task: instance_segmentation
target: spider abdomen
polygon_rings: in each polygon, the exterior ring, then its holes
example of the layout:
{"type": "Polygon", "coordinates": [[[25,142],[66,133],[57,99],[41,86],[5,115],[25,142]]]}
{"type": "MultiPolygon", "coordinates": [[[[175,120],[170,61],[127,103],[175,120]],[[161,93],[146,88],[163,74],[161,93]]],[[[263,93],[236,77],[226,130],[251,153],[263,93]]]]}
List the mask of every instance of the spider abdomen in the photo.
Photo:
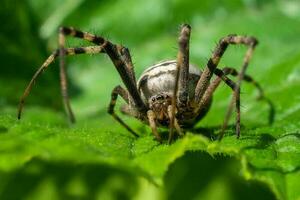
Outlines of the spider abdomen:
{"type": "MultiPolygon", "coordinates": [[[[168,94],[169,96],[173,95],[175,84],[175,80],[177,68],[177,62],[174,60],[167,61],[161,62],[155,65],[151,66],[144,71],[141,76],[137,83],[142,99],[147,105],[149,100],[152,96],[159,94],[168,94]]],[[[190,99],[194,97],[195,89],[197,83],[201,75],[201,71],[193,65],[190,65],[189,70],[189,91],[188,91],[190,99]]]]}

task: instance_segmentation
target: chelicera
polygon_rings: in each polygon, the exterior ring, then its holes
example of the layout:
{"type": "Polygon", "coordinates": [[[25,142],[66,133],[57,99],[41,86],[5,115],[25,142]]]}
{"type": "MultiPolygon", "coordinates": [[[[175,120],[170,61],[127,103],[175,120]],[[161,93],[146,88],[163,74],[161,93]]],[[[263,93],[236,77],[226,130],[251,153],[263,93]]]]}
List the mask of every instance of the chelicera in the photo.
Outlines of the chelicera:
{"type": "Polygon", "coordinates": [[[111,94],[111,100],[108,109],[108,113],[137,138],[138,134],[132,129],[116,114],[114,109],[118,95],[121,96],[127,104],[121,107],[121,112],[129,115],[149,124],[156,139],[161,142],[161,137],[157,130],[157,126],[164,126],[169,127],[169,142],[171,142],[174,128],[179,135],[183,135],[183,127],[191,127],[204,117],[209,110],[212,100],[212,95],[222,80],[232,89],[235,103],[236,113],[236,133],[238,138],[240,135],[240,84],[241,80],[252,82],[258,89],[260,93],[260,97],[263,97],[263,92],[260,86],[249,76],[244,74],[255,47],[258,42],[254,37],[250,37],[237,35],[228,35],[220,40],[214,50],[203,71],[196,66],[189,63],[189,44],[191,28],[188,24],[182,25],[178,41],[179,50],[176,60],[168,60],[149,67],[144,71],[137,82],[129,50],[123,46],[115,44],[104,38],[90,33],[80,31],[70,27],[62,27],[59,31],[59,48],[51,54],[34,75],[21,98],[18,113],[18,118],[20,119],[25,99],[28,96],[37,77],[58,57],[60,58],[60,76],[61,90],[66,112],[69,117],[71,122],[75,122],[75,118],[70,106],[67,88],[65,65],[64,57],[68,55],[106,53],[110,58],[118,72],[126,88],[126,89],[119,85],[114,88],[111,94]],[[233,68],[226,67],[222,69],[217,68],[220,60],[227,48],[230,44],[235,45],[241,44],[247,46],[248,50],[245,56],[243,66],[240,74],[233,68]],[[79,38],[91,42],[96,46],[70,48],[65,48],[65,37],[68,36],[79,38]],[[227,75],[239,76],[237,83],[231,80],[227,75]],[[216,78],[211,80],[214,74],[216,78]]]}

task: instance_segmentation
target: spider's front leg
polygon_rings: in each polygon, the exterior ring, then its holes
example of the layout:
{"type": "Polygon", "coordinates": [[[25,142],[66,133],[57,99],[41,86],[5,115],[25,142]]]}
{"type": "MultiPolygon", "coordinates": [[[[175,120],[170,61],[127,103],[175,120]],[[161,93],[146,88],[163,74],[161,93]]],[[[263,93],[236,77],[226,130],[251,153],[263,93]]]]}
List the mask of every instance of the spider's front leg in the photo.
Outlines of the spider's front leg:
{"type": "MultiPolygon", "coordinates": [[[[258,42],[254,37],[250,37],[234,35],[229,35],[220,40],[212,55],[207,64],[206,67],[202,73],[195,90],[195,101],[200,104],[198,110],[203,109],[201,106],[201,101],[209,85],[212,76],[216,71],[216,69],[219,63],[221,58],[229,45],[232,44],[236,45],[237,44],[242,44],[248,46],[248,49],[245,56],[243,66],[234,90],[234,95],[236,103],[236,110],[237,114],[236,123],[236,133],[238,138],[240,135],[240,103],[239,96],[241,81],[245,74],[246,69],[248,65],[254,49],[258,42]]],[[[226,127],[231,113],[231,105],[230,105],[224,122],[223,129],[226,127]]]]}
{"type": "Polygon", "coordinates": [[[70,36],[86,40],[100,46],[103,46],[104,51],[107,53],[116,68],[129,92],[133,99],[139,111],[145,113],[147,109],[140,96],[136,87],[136,83],[132,64],[130,55],[128,49],[124,48],[119,45],[115,45],[101,36],[97,36],[89,33],[80,31],[75,29],[71,27],[61,27],[59,33],[60,56],[61,58],[60,66],[61,76],[61,88],[65,105],[69,114],[71,120],[72,122],[72,113],[71,109],[69,105],[69,100],[67,92],[67,86],[64,63],[64,53],[63,49],[65,41],[65,36],[70,36]]]}
{"type": "Polygon", "coordinates": [[[99,46],[94,48],[100,50],[91,52],[87,49],[83,47],[75,48],[75,53],[73,54],[103,52],[107,53],[114,65],[134,102],[135,106],[140,113],[146,114],[147,110],[146,106],[142,100],[140,95],[137,89],[136,84],[133,68],[130,55],[128,50],[119,45],[114,44],[102,37],[98,36],[85,32],[80,31],[75,29],[71,27],[61,27],[59,35],[59,50],[57,55],[57,51],[50,56],[34,75],[21,98],[19,107],[18,118],[20,118],[25,99],[29,94],[34,82],[44,69],[46,69],[51,62],[58,56],[62,57],[61,58],[60,66],[61,82],[61,88],[65,106],[71,121],[75,121],[74,117],[69,104],[69,100],[67,92],[67,88],[66,75],[64,64],[64,56],[68,55],[68,51],[64,48],[65,38],[66,36],[70,36],[86,40],[95,44],[99,46]]]}
{"type": "MultiPolygon", "coordinates": [[[[33,76],[31,80],[25,90],[20,100],[18,111],[18,119],[22,118],[21,117],[22,111],[24,106],[25,100],[29,94],[36,80],[41,73],[48,68],[48,67],[59,55],[61,50],[57,49],[50,55],[42,65],[36,72],[33,76]]],[[[68,55],[87,54],[94,54],[103,53],[104,51],[104,49],[100,46],[91,46],[87,47],[81,47],[71,48],[67,48],[63,50],[65,55],[70,56],[68,55]]],[[[72,119],[75,120],[75,119],[76,118],[72,119]]]]}
{"type": "Polygon", "coordinates": [[[177,107],[179,111],[186,108],[188,99],[188,91],[189,69],[189,42],[190,38],[191,28],[188,24],[184,24],[181,28],[180,34],[178,40],[178,44],[179,48],[177,56],[177,71],[175,79],[175,85],[172,98],[172,104],[168,109],[168,114],[170,119],[169,132],[169,140],[168,138],[169,144],[172,140],[173,136],[173,132],[174,126],[178,133],[182,135],[182,132],[178,124],[175,115],[175,111],[177,107]]]}
{"type": "Polygon", "coordinates": [[[177,106],[180,108],[185,107],[187,106],[188,96],[188,91],[189,71],[189,43],[191,31],[191,27],[189,25],[185,24],[182,27],[179,38],[178,39],[178,44],[179,48],[177,56],[177,60],[178,78],[176,82],[177,82],[178,86],[178,90],[176,91],[177,99],[177,106]]]}
{"type": "Polygon", "coordinates": [[[151,110],[148,110],[147,112],[147,116],[150,127],[152,131],[152,132],[157,140],[157,141],[162,142],[162,140],[157,130],[156,119],[155,113],[151,110]]]}
{"type": "Polygon", "coordinates": [[[69,100],[67,80],[65,65],[65,53],[66,55],[64,48],[65,50],[65,36],[64,34],[60,29],[59,33],[59,37],[58,41],[59,45],[59,53],[60,61],[59,59],[60,75],[60,83],[61,93],[63,100],[64,107],[67,114],[68,115],[71,122],[71,123],[75,123],[75,117],[70,105],[70,100],[69,100]]]}

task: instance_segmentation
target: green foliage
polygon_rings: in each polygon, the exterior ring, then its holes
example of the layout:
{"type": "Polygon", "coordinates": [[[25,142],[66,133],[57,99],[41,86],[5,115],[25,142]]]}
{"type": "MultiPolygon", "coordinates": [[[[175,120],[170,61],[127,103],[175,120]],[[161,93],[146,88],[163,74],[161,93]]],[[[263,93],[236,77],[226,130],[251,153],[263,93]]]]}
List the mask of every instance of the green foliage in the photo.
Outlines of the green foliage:
{"type": "MultiPolygon", "coordinates": [[[[14,14],[8,19],[15,27],[5,26],[0,36],[0,43],[6,50],[1,52],[0,97],[0,199],[168,199],[282,199],[295,200],[300,198],[300,106],[299,102],[300,96],[300,39],[299,14],[293,10],[300,7],[297,1],[280,1],[265,3],[253,1],[209,1],[149,1],[136,2],[132,0],[122,1],[55,1],[44,3],[32,0],[17,3],[14,7],[8,0],[2,5],[1,19],[7,18],[9,12],[14,14]],[[121,117],[142,136],[138,139],[134,138],[114,121],[106,112],[111,89],[121,81],[107,56],[82,56],[68,58],[72,97],[72,103],[79,122],[75,125],[68,125],[62,112],[56,110],[60,105],[56,64],[52,65],[36,84],[21,121],[15,119],[16,103],[30,76],[46,57],[46,52],[50,52],[56,48],[57,39],[56,30],[60,24],[70,25],[106,36],[117,43],[121,43],[129,47],[132,51],[138,76],[148,65],[163,59],[174,58],[176,53],[177,26],[183,22],[188,22],[193,26],[191,42],[191,61],[203,67],[217,40],[230,33],[253,35],[259,39],[260,43],[251,62],[248,73],[261,84],[268,98],[272,100],[275,107],[275,119],[272,125],[268,124],[269,105],[262,101],[255,101],[256,92],[250,84],[243,84],[242,95],[242,136],[238,141],[235,137],[233,128],[229,128],[222,142],[214,140],[220,129],[230,97],[230,91],[226,86],[220,87],[216,93],[212,107],[208,115],[182,138],[177,139],[173,144],[160,144],[154,141],[149,128],[134,119],[125,116],[121,117]]],[[[231,47],[226,53],[221,65],[232,66],[239,69],[245,49],[244,47],[231,47]]],[[[70,39],[69,46],[79,46],[87,44],[70,39]]],[[[163,136],[167,136],[167,130],[161,129],[163,136]]]]}

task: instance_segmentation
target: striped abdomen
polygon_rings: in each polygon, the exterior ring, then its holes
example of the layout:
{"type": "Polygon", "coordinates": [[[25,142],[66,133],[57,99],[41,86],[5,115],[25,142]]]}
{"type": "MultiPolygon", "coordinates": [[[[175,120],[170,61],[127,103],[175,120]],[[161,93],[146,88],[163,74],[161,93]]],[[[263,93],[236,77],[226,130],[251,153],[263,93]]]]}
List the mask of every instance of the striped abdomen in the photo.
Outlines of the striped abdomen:
{"type": "MultiPolygon", "coordinates": [[[[138,81],[138,87],[142,97],[143,101],[147,104],[150,97],[159,94],[163,93],[167,93],[169,96],[173,96],[173,92],[175,85],[176,68],[176,64],[177,64],[175,60],[170,60],[172,61],[167,61],[161,62],[153,66],[152,66],[145,70],[138,81]]],[[[189,97],[190,99],[194,97],[194,92],[196,85],[201,73],[201,71],[194,66],[190,64],[189,71],[189,97]]]]}

